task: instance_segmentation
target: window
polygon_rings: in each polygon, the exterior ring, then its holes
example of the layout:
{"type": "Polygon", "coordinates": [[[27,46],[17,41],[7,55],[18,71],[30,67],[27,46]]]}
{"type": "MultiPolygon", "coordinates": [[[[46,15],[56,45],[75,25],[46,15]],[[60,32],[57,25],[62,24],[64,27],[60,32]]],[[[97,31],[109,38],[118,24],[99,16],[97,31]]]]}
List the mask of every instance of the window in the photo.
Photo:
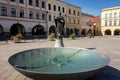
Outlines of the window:
{"type": "Polygon", "coordinates": [[[69,23],[71,23],[71,19],[69,17],[69,23]]]}
{"type": "Polygon", "coordinates": [[[11,0],[11,2],[15,2],[15,0],[11,0]]]}
{"type": "Polygon", "coordinates": [[[45,20],[45,15],[46,14],[42,13],[42,20],[45,20]]]}
{"type": "Polygon", "coordinates": [[[74,18],[74,23],[75,25],[76,21],[74,18]]]}
{"type": "Polygon", "coordinates": [[[3,16],[7,16],[7,8],[5,7],[1,7],[1,15],[3,16]]]}
{"type": "Polygon", "coordinates": [[[109,21],[105,21],[105,26],[107,26],[108,22],[109,21]]]}
{"type": "Polygon", "coordinates": [[[45,3],[46,2],[42,1],[42,8],[45,8],[45,3]]]}
{"type": "Polygon", "coordinates": [[[63,14],[65,11],[64,6],[62,9],[63,14]]]}
{"type": "Polygon", "coordinates": [[[19,3],[24,4],[24,0],[19,0],[19,3]]]}
{"type": "Polygon", "coordinates": [[[61,11],[61,9],[59,5],[58,7],[58,11],[61,11]]]}
{"type": "Polygon", "coordinates": [[[51,10],[51,4],[48,4],[48,10],[51,10]]]}
{"type": "Polygon", "coordinates": [[[117,25],[117,21],[115,20],[114,22],[114,26],[116,26],[117,25]]]}
{"type": "Polygon", "coordinates": [[[109,26],[112,26],[112,21],[110,21],[109,24],[109,26]]]}
{"type": "Polygon", "coordinates": [[[110,13],[109,18],[112,18],[112,13],[110,13]]]}
{"type": "Polygon", "coordinates": [[[119,21],[119,27],[120,25],[120,19],[119,21]]]}
{"type": "Polygon", "coordinates": [[[78,12],[78,17],[80,14],[78,10],[78,12]]]}
{"type": "Polygon", "coordinates": [[[51,15],[49,15],[49,21],[51,21],[51,15]]]}
{"type": "Polygon", "coordinates": [[[20,11],[20,18],[24,18],[24,10],[22,8],[20,11]]]}
{"type": "Polygon", "coordinates": [[[105,14],[105,18],[108,18],[107,14],[105,14]]]}
{"type": "Polygon", "coordinates": [[[33,12],[31,10],[29,13],[29,18],[32,19],[33,17],[33,12]]]}
{"type": "Polygon", "coordinates": [[[118,17],[117,16],[117,13],[114,13],[114,18],[118,17]]]}
{"type": "Polygon", "coordinates": [[[36,19],[39,19],[39,12],[36,12],[36,19]]]}
{"type": "Polygon", "coordinates": [[[119,18],[120,16],[120,11],[119,13],[119,18]]]}
{"type": "Polygon", "coordinates": [[[15,8],[11,8],[11,16],[14,17],[16,16],[16,9],[15,8]]]}
{"type": "Polygon", "coordinates": [[[69,14],[71,14],[71,9],[69,9],[69,14]]]}
{"type": "Polygon", "coordinates": [[[32,0],[29,0],[29,5],[32,6],[33,2],[32,0]]]}
{"type": "Polygon", "coordinates": [[[80,23],[79,19],[78,21],[78,25],[80,23]]]}
{"type": "Polygon", "coordinates": [[[75,9],[73,12],[73,15],[76,15],[75,9]]]}
{"type": "Polygon", "coordinates": [[[55,4],[53,8],[54,10],[55,12],[56,10],[56,6],[55,4]]]}
{"type": "Polygon", "coordinates": [[[36,7],[39,7],[39,0],[36,0],[36,7]]]}

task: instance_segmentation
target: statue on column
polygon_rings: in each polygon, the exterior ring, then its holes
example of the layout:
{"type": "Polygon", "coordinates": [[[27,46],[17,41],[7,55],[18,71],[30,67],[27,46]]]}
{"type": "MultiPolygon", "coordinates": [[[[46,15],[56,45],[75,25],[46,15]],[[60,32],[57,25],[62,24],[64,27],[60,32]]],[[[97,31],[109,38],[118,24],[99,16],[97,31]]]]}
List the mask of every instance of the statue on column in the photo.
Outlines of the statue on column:
{"type": "Polygon", "coordinates": [[[55,42],[55,47],[64,47],[63,40],[62,39],[62,35],[65,23],[65,20],[63,16],[62,17],[60,12],[59,15],[60,16],[55,17],[54,21],[55,19],[56,30],[56,34],[57,38],[55,42]]]}
{"type": "Polygon", "coordinates": [[[60,12],[59,15],[60,16],[55,17],[56,32],[57,38],[58,39],[62,39],[62,35],[65,23],[65,20],[63,16],[62,17],[60,12]]]}

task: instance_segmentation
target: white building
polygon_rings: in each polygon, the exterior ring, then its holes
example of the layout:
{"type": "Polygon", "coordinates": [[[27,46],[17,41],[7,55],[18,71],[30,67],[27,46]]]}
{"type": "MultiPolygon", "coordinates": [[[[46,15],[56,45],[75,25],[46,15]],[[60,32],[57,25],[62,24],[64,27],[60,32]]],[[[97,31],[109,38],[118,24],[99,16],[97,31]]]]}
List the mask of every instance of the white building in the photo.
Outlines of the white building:
{"type": "Polygon", "coordinates": [[[120,6],[116,7],[114,7],[102,9],[102,14],[101,18],[102,16],[101,22],[102,22],[101,26],[101,30],[103,35],[120,35],[120,6]]]}

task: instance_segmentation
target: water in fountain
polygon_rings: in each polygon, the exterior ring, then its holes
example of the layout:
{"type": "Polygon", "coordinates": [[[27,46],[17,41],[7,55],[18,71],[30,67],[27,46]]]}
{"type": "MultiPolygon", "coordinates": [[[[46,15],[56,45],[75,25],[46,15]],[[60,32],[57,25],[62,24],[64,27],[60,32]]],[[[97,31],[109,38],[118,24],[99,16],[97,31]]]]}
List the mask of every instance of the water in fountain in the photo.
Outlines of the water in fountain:
{"type": "Polygon", "coordinates": [[[107,57],[102,57],[102,59],[100,58],[101,54],[98,54],[93,51],[84,50],[78,49],[57,48],[51,49],[52,48],[48,49],[50,48],[46,49],[39,49],[31,50],[23,52],[18,55],[14,56],[14,66],[18,68],[24,69],[30,71],[36,72],[51,73],[71,73],[82,72],[95,69],[99,67],[103,66],[103,62],[104,64],[109,60],[105,58],[107,57]]]}

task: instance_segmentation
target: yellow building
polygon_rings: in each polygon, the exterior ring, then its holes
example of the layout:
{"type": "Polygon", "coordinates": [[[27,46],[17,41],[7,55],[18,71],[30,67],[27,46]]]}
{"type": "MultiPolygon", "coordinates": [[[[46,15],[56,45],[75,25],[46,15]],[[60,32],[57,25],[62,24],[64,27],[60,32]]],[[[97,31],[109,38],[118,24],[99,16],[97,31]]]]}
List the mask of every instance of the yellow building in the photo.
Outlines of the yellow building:
{"type": "MultiPolygon", "coordinates": [[[[46,5],[47,19],[47,24],[48,30],[48,34],[55,33],[55,28],[56,26],[54,20],[55,17],[58,16],[58,15],[61,11],[61,14],[65,19],[66,22],[66,15],[65,17],[66,13],[66,4],[58,0],[46,0],[46,5]]],[[[65,25],[65,27],[66,27],[66,26],[65,25]]]]}
{"type": "Polygon", "coordinates": [[[101,30],[103,35],[113,35],[111,36],[116,35],[120,35],[120,6],[116,7],[114,7],[102,9],[101,24],[102,22],[101,26],[101,30]]]}
{"type": "Polygon", "coordinates": [[[67,24],[66,22],[67,26],[67,34],[70,34],[75,33],[78,37],[80,34],[81,26],[80,22],[81,24],[81,8],[70,4],[66,3],[67,15],[66,14],[67,24]]]}

